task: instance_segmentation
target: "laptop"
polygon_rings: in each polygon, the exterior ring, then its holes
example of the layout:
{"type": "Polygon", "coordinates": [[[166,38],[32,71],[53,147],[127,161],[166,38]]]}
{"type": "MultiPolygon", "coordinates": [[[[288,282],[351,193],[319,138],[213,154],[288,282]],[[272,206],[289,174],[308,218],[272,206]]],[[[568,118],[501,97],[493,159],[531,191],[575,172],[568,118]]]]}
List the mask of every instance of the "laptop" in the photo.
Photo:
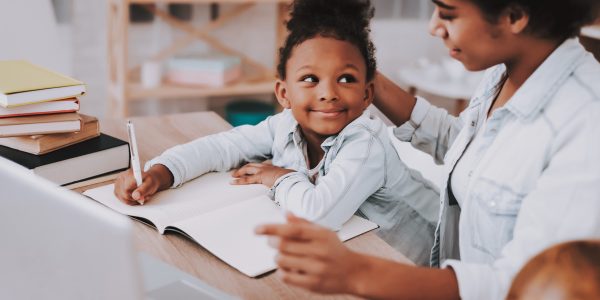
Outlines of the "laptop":
{"type": "Polygon", "coordinates": [[[136,252],[133,243],[133,221],[81,195],[57,186],[10,161],[0,157],[0,299],[224,299],[236,299],[198,279],[149,255],[136,252]]]}

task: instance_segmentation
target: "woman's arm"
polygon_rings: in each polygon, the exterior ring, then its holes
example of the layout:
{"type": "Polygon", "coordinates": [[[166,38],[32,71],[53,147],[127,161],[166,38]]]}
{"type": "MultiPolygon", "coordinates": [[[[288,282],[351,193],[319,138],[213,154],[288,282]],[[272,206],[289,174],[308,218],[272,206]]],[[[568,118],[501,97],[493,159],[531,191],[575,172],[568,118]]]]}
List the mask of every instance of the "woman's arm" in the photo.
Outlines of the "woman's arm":
{"type": "Polygon", "coordinates": [[[374,106],[378,108],[381,112],[397,126],[400,126],[410,119],[412,111],[416,103],[415,97],[402,89],[389,79],[377,71],[374,82],[375,86],[375,94],[373,102],[374,106]]]}
{"type": "Polygon", "coordinates": [[[276,225],[264,225],[257,228],[256,233],[271,236],[270,244],[278,250],[277,264],[280,268],[279,274],[284,282],[321,293],[334,294],[351,294],[372,299],[459,299],[457,280],[452,269],[432,269],[411,266],[375,257],[357,253],[350,250],[342,244],[335,233],[312,223],[288,214],[288,223],[276,225]]]}

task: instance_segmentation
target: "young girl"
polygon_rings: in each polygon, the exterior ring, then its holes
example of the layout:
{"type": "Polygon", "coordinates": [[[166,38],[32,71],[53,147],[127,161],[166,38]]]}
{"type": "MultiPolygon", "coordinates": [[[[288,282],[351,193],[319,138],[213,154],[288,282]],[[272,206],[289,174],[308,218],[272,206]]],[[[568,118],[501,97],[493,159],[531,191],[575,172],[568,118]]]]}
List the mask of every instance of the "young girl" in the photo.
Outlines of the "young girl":
{"type": "Polygon", "coordinates": [[[546,299],[600,299],[600,241],[589,241],[573,241],[560,244],[543,251],[530,260],[516,276],[509,291],[507,299],[513,300],[546,299]]]}
{"type": "Polygon", "coordinates": [[[116,181],[115,194],[124,202],[135,205],[137,200],[149,201],[151,195],[163,189],[178,186],[209,171],[223,171],[243,166],[234,172],[234,184],[260,183],[270,187],[273,200],[284,209],[337,231],[356,211],[381,226],[377,234],[417,263],[427,263],[429,254],[420,250],[432,246],[433,224],[437,217],[437,191],[418,174],[408,169],[399,158],[388,137],[387,128],[382,121],[373,117],[365,110],[373,98],[374,87],[372,82],[376,66],[374,47],[369,38],[369,20],[374,14],[369,2],[340,0],[302,0],[294,2],[291,17],[287,25],[289,36],[280,51],[277,80],[275,90],[278,101],[286,109],[255,126],[240,126],[229,131],[201,138],[186,144],[173,147],[146,164],[142,185],[137,188],[130,172],[123,173],[116,181]],[[272,159],[272,164],[260,163],[272,159]]]}

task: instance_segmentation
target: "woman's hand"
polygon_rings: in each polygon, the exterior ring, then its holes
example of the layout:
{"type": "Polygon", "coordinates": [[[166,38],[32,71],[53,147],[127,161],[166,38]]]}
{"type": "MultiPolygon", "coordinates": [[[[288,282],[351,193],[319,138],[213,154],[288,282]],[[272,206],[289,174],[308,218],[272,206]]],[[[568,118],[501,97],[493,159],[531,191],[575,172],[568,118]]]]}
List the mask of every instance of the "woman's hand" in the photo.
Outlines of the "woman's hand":
{"type": "Polygon", "coordinates": [[[274,166],[270,164],[264,163],[249,163],[238,169],[233,171],[232,176],[236,178],[232,182],[232,184],[240,185],[249,184],[262,184],[267,186],[270,188],[274,185],[275,181],[280,177],[286,174],[295,171],[274,166]]]}
{"type": "Polygon", "coordinates": [[[131,205],[135,205],[142,204],[150,200],[153,195],[157,192],[165,189],[171,186],[173,182],[173,177],[170,171],[164,165],[156,164],[146,172],[142,172],[142,183],[138,188],[133,174],[132,169],[120,173],[115,182],[114,193],[117,198],[126,204],[131,205]]]}
{"type": "Polygon", "coordinates": [[[334,232],[288,213],[287,218],[288,223],[263,225],[256,228],[255,232],[258,234],[271,236],[269,241],[270,245],[280,251],[276,261],[280,268],[278,273],[284,282],[321,293],[355,293],[355,283],[353,282],[364,268],[363,256],[348,249],[342,243],[334,232]]]}

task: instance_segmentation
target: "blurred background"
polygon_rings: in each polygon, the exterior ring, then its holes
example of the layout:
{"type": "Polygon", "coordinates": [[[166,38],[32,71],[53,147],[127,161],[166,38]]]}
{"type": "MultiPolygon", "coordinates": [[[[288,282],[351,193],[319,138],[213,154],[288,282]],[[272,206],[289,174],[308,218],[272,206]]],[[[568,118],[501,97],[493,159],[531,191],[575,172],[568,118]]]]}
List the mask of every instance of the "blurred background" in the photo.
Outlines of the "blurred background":
{"type": "MultiPolygon", "coordinates": [[[[259,116],[277,111],[272,91],[276,51],[285,35],[281,25],[286,15],[286,0],[233,1],[177,0],[22,0],[18,1],[0,0],[0,59],[23,59],[72,76],[87,84],[87,95],[81,99],[81,112],[100,117],[118,115],[152,115],[205,110],[213,110],[234,123],[231,113],[248,111],[259,116]]],[[[376,12],[372,25],[372,36],[377,48],[377,58],[380,71],[412,92],[425,95],[436,105],[443,107],[456,114],[463,109],[481,74],[472,74],[465,71],[460,64],[450,60],[442,43],[428,34],[427,24],[433,9],[432,1],[414,0],[373,0],[376,12]]],[[[599,28],[590,28],[582,39],[590,48],[598,51],[599,28]]]]}

